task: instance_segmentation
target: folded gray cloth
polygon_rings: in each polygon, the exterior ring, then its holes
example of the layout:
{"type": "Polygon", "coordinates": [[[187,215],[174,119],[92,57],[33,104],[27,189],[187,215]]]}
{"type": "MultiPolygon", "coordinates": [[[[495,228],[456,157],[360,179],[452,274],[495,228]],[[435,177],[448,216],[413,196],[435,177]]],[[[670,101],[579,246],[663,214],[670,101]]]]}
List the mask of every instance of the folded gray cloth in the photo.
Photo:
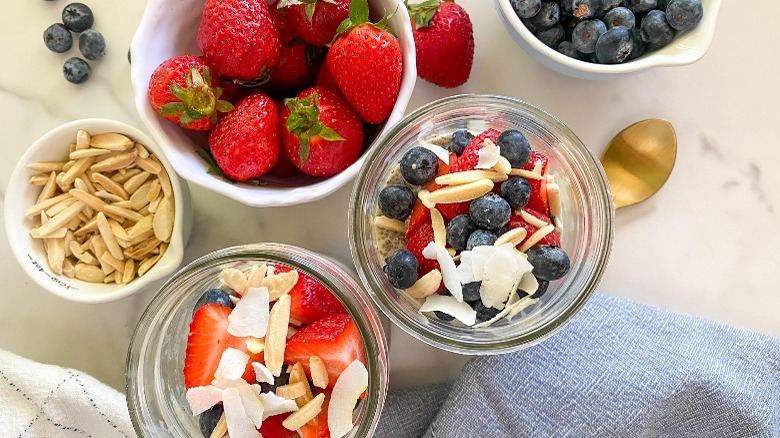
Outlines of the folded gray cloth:
{"type": "Polygon", "coordinates": [[[574,320],[561,332],[537,346],[517,353],[472,359],[451,386],[446,384],[408,389],[390,394],[377,431],[377,437],[597,437],[780,437],[780,340],[693,317],[676,314],[618,298],[597,294],[574,320]]]}

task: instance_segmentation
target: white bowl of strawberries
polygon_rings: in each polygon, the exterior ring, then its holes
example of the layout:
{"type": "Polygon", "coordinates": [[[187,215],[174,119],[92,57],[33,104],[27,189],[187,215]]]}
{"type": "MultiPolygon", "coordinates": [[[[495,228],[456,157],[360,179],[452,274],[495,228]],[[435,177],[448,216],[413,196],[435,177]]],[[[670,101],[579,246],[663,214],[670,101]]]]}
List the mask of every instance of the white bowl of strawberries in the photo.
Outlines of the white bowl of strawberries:
{"type": "Polygon", "coordinates": [[[131,74],[138,114],[179,175],[191,182],[251,206],[287,206],[319,200],[336,190],[356,176],[369,145],[378,134],[402,118],[414,86],[416,75],[415,47],[408,13],[401,0],[318,0],[308,6],[294,0],[280,0],[271,5],[262,0],[184,0],[176,2],[150,0],[131,44],[132,63],[131,74]],[[366,38],[378,43],[365,44],[366,38]]]}

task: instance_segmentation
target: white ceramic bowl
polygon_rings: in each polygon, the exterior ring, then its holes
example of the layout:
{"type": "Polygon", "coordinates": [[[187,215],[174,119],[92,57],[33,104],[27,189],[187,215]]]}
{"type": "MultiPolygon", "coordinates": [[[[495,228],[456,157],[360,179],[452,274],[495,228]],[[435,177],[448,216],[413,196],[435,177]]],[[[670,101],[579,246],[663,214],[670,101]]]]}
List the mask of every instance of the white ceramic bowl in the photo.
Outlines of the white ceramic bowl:
{"type": "Polygon", "coordinates": [[[574,59],[560,53],[541,42],[523,24],[512,8],[509,0],[495,0],[495,5],[502,22],[513,39],[533,58],[549,68],[563,74],[584,79],[608,79],[623,76],[656,67],[686,65],[698,61],[708,51],[715,32],[717,18],[722,0],[702,0],[704,12],[703,19],[696,28],[680,34],[668,45],[660,49],[649,52],[633,60],[621,64],[609,65],[591,63],[574,59]]]}
{"type": "Polygon", "coordinates": [[[145,133],[124,123],[106,119],[82,119],[65,123],[48,132],[31,145],[16,165],[8,184],[4,203],[5,227],[8,241],[13,253],[23,269],[37,284],[54,294],[69,300],[86,303],[100,303],[113,301],[128,296],[141,290],[146,286],[173,273],[182,262],[184,248],[189,237],[192,223],[192,206],[187,185],[176,176],[171,165],[157,144],[145,133]],[[62,161],[67,159],[68,147],[74,140],[79,129],[83,129],[92,134],[106,132],[119,132],[146,146],[148,150],[156,155],[169,174],[173,190],[175,215],[173,233],[168,249],[160,260],[143,276],[135,279],[125,285],[90,283],[56,274],[50,269],[41,239],[34,239],[29,235],[34,221],[25,215],[25,211],[35,203],[42,187],[30,185],[29,180],[33,173],[26,166],[31,163],[41,161],[62,161]]]}
{"type": "MultiPolygon", "coordinates": [[[[165,60],[174,56],[186,54],[201,54],[196,44],[196,35],[205,0],[149,0],[143,17],[131,43],[132,62],[131,75],[137,110],[147,129],[162,148],[179,175],[193,183],[248,205],[258,207],[295,205],[318,200],[335,191],[354,178],[363,162],[365,153],[353,164],[338,174],[326,179],[316,179],[305,176],[283,180],[268,178],[268,184],[258,186],[230,182],[220,177],[207,173],[208,165],[194,152],[195,144],[189,133],[159,116],[152,108],[147,99],[148,82],[153,71],[165,60]]],[[[415,48],[408,14],[402,0],[369,0],[371,7],[378,12],[395,13],[388,24],[398,37],[403,55],[404,68],[400,90],[394,109],[380,131],[394,124],[402,118],[414,87],[416,76],[415,48]]],[[[200,136],[198,142],[206,146],[205,136],[200,136]]]]}

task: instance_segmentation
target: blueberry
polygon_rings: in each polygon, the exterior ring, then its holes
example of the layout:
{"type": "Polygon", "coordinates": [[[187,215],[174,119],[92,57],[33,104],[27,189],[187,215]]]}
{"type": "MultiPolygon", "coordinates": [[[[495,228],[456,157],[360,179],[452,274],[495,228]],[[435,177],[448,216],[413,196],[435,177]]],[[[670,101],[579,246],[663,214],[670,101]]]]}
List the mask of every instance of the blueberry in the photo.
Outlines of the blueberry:
{"type": "Polygon", "coordinates": [[[65,26],[70,30],[78,33],[90,28],[94,22],[94,17],[90,8],[82,3],[73,3],[66,5],[62,12],[62,20],[65,26]]]}
{"type": "Polygon", "coordinates": [[[266,382],[260,382],[261,393],[271,392],[275,392],[277,387],[287,385],[289,382],[289,374],[285,372],[281,372],[279,376],[274,378],[274,383],[270,384],[266,382]]]}
{"type": "Polygon", "coordinates": [[[510,4],[517,15],[521,18],[528,18],[532,17],[538,13],[541,8],[541,0],[510,0],[510,4]]]}
{"type": "Polygon", "coordinates": [[[658,0],[657,3],[657,9],[664,11],[666,11],[667,8],[669,3],[672,1],[670,0],[658,0]]]}
{"type": "Polygon", "coordinates": [[[91,29],[88,29],[79,35],[79,49],[87,60],[97,60],[105,56],[106,46],[105,41],[101,33],[91,29]]]}
{"type": "Polygon", "coordinates": [[[703,9],[701,0],[672,0],[668,5],[666,11],[666,19],[670,26],[676,30],[682,32],[695,28],[701,20],[703,16],[703,9]]]}
{"type": "Polygon", "coordinates": [[[458,130],[453,133],[450,145],[450,151],[454,152],[456,155],[460,156],[468,145],[469,145],[474,138],[473,134],[467,130],[458,130]]]}
{"type": "Polygon", "coordinates": [[[674,38],[674,31],[667,21],[665,13],[659,10],[653,10],[646,14],[641,20],[640,29],[641,38],[652,48],[657,48],[667,45],[674,38]]]}
{"type": "Polygon", "coordinates": [[[529,143],[525,136],[518,130],[510,129],[502,132],[497,139],[497,145],[500,150],[500,154],[506,158],[514,168],[521,168],[528,163],[531,153],[531,148],[529,143]]]}
{"type": "Polygon", "coordinates": [[[423,185],[431,180],[436,176],[438,169],[438,160],[435,154],[429,150],[421,147],[413,147],[405,153],[400,162],[400,171],[404,179],[411,184],[418,185],[423,185]]]}
{"type": "Polygon", "coordinates": [[[466,249],[469,236],[478,228],[467,214],[462,214],[453,218],[446,226],[446,240],[449,245],[456,250],[462,250],[466,249]]]}
{"type": "Polygon", "coordinates": [[[573,44],[569,41],[563,41],[558,45],[557,50],[558,52],[563,54],[571,58],[579,60],[584,60],[584,54],[583,54],[575,49],[573,44]]]}
{"type": "Polygon", "coordinates": [[[644,54],[647,49],[647,44],[643,40],[639,30],[636,26],[632,31],[632,47],[631,51],[629,55],[626,59],[627,61],[632,60],[644,54]]]}
{"type": "Polygon", "coordinates": [[[470,235],[467,241],[466,249],[469,251],[478,246],[491,246],[494,244],[498,237],[494,232],[482,229],[477,229],[470,235]]]}
{"type": "Polygon", "coordinates": [[[469,207],[469,216],[475,224],[479,227],[490,230],[497,230],[505,225],[511,217],[512,209],[507,201],[495,193],[489,193],[474,200],[469,207]]]}
{"type": "Polygon", "coordinates": [[[565,32],[565,41],[571,42],[572,36],[574,29],[582,20],[573,16],[563,18],[562,22],[565,32]]]}
{"type": "Polygon", "coordinates": [[[199,298],[195,305],[193,310],[193,314],[201,307],[205,305],[210,303],[214,303],[224,307],[233,308],[235,304],[232,302],[228,293],[220,289],[209,289],[199,298]]]}
{"type": "Polygon", "coordinates": [[[657,7],[657,0],[625,0],[625,6],[635,13],[647,12],[652,10],[657,7]]]}
{"type": "Polygon", "coordinates": [[[606,26],[601,20],[586,20],[578,24],[575,28],[572,35],[572,42],[576,50],[585,54],[594,53],[596,44],[597,41],[602,34],[606,32],[606,26]]]}
{"type": "Polygon", "coordinates": [[[57,53],[62,53],[67,51],[72,47],[73,39],[69,30],[63,24],[56,23],[47,28],[44,32],[43,37],[46,47],[50,50],[57,53]]]}
{"type": "Polygon", "coordinates": [[[462,286],[463,300],[466,302],[472,303],[481,300],[480,290],[481,286],[481,282],[476,282],[468,283],[462,286]]]}
{"type": "Polygon", "coordinates": [[[389,256],[386,260],[386,265],[382,268],[391,284],[395,287],[401,289],[406,289],[410,287],[416,282],[418,277],[419,263],[415,256],[406,249],[400,249],[389,256]]]}
{"type": "Polygon", "coordinates": [[[561,5],[562,13],[565,15],[571,15],[580,19],[586,19],[595,17],[600,4],[600,0],[562,0],[561,5]]]}
{"type": "Polygon", "coordinates": [[[560,23],[551,28],[543,31],[538,32],[535,36],[543,43],[549,47],[555,48],[564,40],[565,36],[565,32],[563,27],[560,23]]]}
{"type": "Polygon", "coordinates": [[[490,320],[496,316],[501,310],[490,307],[485,307],[481,300],[479,300],[472,304],[472,308],[477,312],[476,318],[477,322],[484,322],[490,320]]]}
{"type": "Polygon", "coordinates": [[[635,16],[630,9],[623,7],[617,7],[606,13],[603,20],[605,23],[608,29],[618,26],[622,26],[632,30],[635,26],[635,16]]]}
{"type": "Polygon", "coordinates": [[[516,210],[526,205],[530,199],[531,191],[531,185],[527,180],[521,177],[513,177],[502,183],[500,189],[501,196],[507,201],[512,210],[516,210]]]}
{"type": "Polygon", "coordinates": [[[207,438],[211,436],[216,426],[223,414],[224,410],[222,403],[215,405],[201,414],[199,420],[200,430],[203,436],[207,438]]]}
{"type": "Polygon", "coordinates": [[[558,247],[547,245],[538,245],[532,247],[526,252],[528,262],[533,266],[533,273],[537,278],[548,281],[557,280],[567,273],[570,268],[570,261],[568,256],[564,250],[558,247]]]}
{"type": "Polygon", "coordinates": [[[538,279],[537,278],[538,286],[538,287],[536,291],[531,297],[533,299],[539,298],[545,294],[549,286],[549,281],[538,279]]]}
{"type": "Polygon", "coordinates": [[[632,49],[632,33],[628,28],[621,26],[617,26],[610,29],[599,38],[596,45],[596,53],[599,63],[604,64],[615,64],[623,62],[628,56],[632,49]]]}
{"type": "Polygon", "coordinates": [[[624,0],[602,0],[598,7],[598,11],[596,15],[599,17],[603,17],[607,12],[615,8],[624,6],[625,2],[624,0]]]}
{"type": "Polygon", "coordinates": [[[71,57],[64,62],[63,69],[63,74],[68,81],[75,84],[80,84],[86,81],[90,77],[91,71],[90,67],[83,59],[76,57],[71,57]]]}
{"type": "Polygon", "coordinates": [[[415,199],[414,193],[408,188],[402,185],[389,185],[380,191],[378,199],[378,206],[384,215],[391,218],[403,221],[410,215],[415,199]]]}
{"type": "Polygon", "coordinates": [[[435,316],[439,319],[446,322],[452,321],[456,318],[452,316],[443,312],[438,311],[434,311],[435,316]]]}
{"type": "Polygon", "coordinates": [[[521,19],[521,21],[524,25],[531,33],[536,34],[540,29],[533,23],[531,19],[521,19]]]}
{"type": "Polygon", "coordinates": [[[529,19],[535,28],[537,32],[551,28],[558,23],[560,16],[560,9],[557,2],[550,0],[543,0],[539,11],[536,15],[529,19]]]}

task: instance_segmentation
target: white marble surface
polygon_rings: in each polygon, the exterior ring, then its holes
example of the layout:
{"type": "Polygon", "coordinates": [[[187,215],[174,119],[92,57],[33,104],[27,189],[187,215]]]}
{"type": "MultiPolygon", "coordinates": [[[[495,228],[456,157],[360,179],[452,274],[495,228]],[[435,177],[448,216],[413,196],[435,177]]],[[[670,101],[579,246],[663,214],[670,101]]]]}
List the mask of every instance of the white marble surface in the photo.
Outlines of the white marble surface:
{"type": "MultiPolygon", "coordinates": [[[[588,82],[559,75],[537,64],[516,47],[499,22],[491,0],[459,0],[472,16],[476,34],[476,56],[471,80],[458,90],[447,90],[419,81],[408,109],[456,92],[498,93],[525,99],[546,109],[567,123],[595,153],[600,154],[608,140],[623,127],[643,118],[656,117],[669,119],[677,129],[679,141],[677,166],[667,185],[649,202],[617,212],[615,243],[611,261],[601,285],[601,291],[676,311],[693,314],[780,337],[780,297],[776,283],[780,243],[780,140],[776,130],[780,115],[780,58],[771,55],[772,44],[780,40],[780,29],[770,22],[780,15],[780,2],[757,0],[748,8],[737,2],[724,2],[716,37],[708,55],[694,65],[671,69],[659,69],[610,82],[588,82]],[[746,27],[755,20],[756,8],[767,21],[766,25],[746,27]]],[[[0,76],[0,116],[3,141],[0,165],[0,194],[4,192],[12,168],[27,146],[47,130],[70,119],[95,116],[114,118],[140,126],[132,103],[126,52],[135,27],[143,11],[144,1],[86,0],[96,13],[95,27],[106,35],[109,55],[95,67],[91,81],[82,86],[70,85],[61,76],[61,65],[67,56],[48,52],[40,35],[48,25],[58,20],[66,1],[29,0],[9,3],[0,18],[6,36],[0,42],[4,62],[0,76]]],[[[133,327],[156,288],[114,304],[84,305],[64,301],[34,286],[13,259],[4,234],[0,235],[0,278],[4,279],[0,294],[0,348],[40,361],[78,368],[117,388],[123,387],[125,353],[133,327]]],[[[318,203],[286,209],[251,209],[193,186],[195,210],[194,229],[185,262],[223,246],[258,241],[278,241],[301,245],[350,263],[347,241],[346,210],[351,186],[318,203]]],[[[392,386],[441,379],[456,372],[464,359],[432,350],[394,328],[391,355],[392,386]]]]}

